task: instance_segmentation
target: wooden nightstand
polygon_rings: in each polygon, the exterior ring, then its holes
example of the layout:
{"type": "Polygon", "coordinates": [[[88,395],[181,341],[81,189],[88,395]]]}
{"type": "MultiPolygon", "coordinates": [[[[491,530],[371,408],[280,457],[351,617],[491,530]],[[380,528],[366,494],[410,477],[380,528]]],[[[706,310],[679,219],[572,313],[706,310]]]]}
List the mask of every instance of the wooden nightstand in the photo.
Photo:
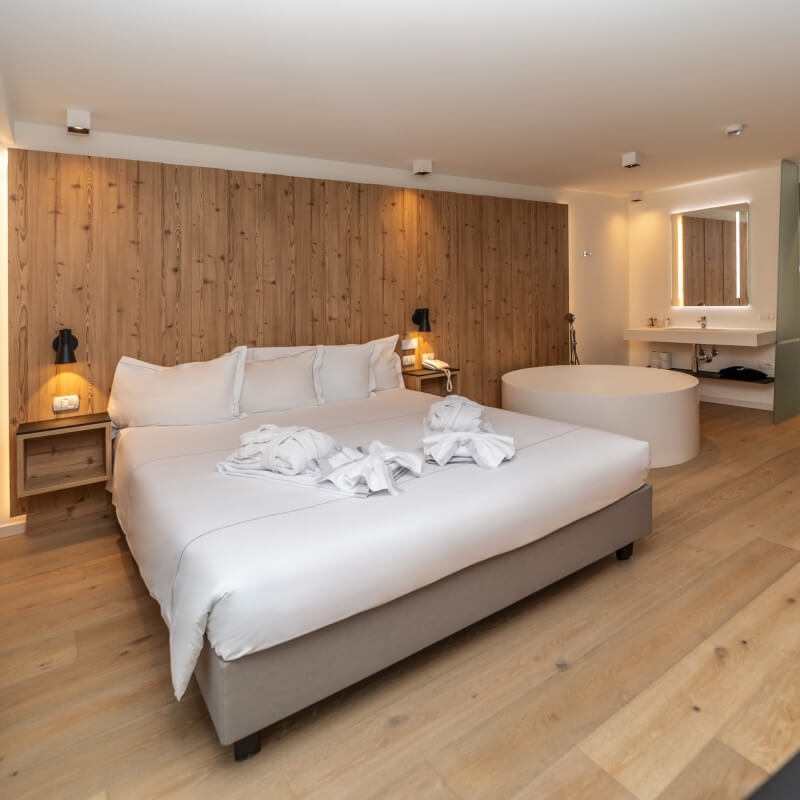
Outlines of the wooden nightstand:
{"type": "Polygon", "coordinates": [[[406,370],[402,372],[406,389],[418,391],[444,396],[457,393],[457,381],[459,368],[450,368],[453,390],[448,392],[446,388],[447,380],[444,372],[423,368],[406,370]]]}
{"type": "Polygon", "coordinates": [[[111,423],[107,412],[51,420],[23,423],[17,429],[17,492],[19,497],[23,497],[105,481],[111,477],[111,423]]]}

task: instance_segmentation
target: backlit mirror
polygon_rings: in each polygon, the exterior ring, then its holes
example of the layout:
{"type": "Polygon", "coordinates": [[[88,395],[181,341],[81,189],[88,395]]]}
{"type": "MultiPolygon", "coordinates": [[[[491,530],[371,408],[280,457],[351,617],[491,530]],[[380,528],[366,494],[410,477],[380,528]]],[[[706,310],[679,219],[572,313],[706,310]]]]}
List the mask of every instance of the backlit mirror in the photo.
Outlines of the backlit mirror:
{"type": "Polygon", "coordinates": [[[748,232],[749,204],[738,204],[672,214],[673,287],[671,303],[675,306],[748,306],[749,239],[748,232]]]}

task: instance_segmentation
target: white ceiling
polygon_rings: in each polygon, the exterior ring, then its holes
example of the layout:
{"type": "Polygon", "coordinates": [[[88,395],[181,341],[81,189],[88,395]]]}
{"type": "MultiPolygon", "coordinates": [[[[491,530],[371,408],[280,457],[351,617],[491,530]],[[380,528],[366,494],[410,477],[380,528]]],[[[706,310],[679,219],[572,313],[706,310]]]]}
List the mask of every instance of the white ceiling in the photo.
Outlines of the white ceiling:
{"type": "Polygon", "coordinates": [[[64,125],[66,107],[91,109],[93,129],[404,168],[414,158],[433,157],[437,172],[530,184],[615,192],[658,188],[773,164],[783,157],[800,158],[800,3],[795,0],[675,0],[647,3],[636,0],[564,0],[560,2],[449,0],[337,0],[238,0],[226,3],[215,0],[0,0],[0,72],[6,85],[9,117],[15,121],[64,125]],[[622,151],[641,150],[644,166],[630,171],[619,166],[622,151]],[[741,137],[725,137],[723,128],[734,121],[748,125],[741,137]]]}

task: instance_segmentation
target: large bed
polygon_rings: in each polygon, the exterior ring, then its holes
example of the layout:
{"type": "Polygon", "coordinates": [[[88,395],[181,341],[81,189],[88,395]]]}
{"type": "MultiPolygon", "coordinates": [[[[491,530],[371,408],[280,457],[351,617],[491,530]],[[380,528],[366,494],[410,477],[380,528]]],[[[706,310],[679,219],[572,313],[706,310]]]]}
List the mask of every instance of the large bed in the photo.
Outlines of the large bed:
{"type": "Polygon", "coordinates": [[[419,450],[423,417],[435,396],[395,388],[368,399],[258,415],[210,425],[133,427],[118,432],[112,489],[118,517],[143,579],[169,627],[173,686],[179,699],[195,674],[221,743],[233,745],[238,760],[258,751],[262,728],[389,665],[615,551],[620,559],[629,556],[633,542],[651,531],[648,444],[613,434],[496,409],[485,410],[496,432],[514,436],[517,456],[494,471],[471,464],[426,465],[422,477],[401,481],[399,494],[352,498],[321,489],[219,474],[214,466],[237,447],[240,435],[266,422],[308,426],[330,433],[339,443],[356,446],[378,439],[402,450],[419,450]]]}

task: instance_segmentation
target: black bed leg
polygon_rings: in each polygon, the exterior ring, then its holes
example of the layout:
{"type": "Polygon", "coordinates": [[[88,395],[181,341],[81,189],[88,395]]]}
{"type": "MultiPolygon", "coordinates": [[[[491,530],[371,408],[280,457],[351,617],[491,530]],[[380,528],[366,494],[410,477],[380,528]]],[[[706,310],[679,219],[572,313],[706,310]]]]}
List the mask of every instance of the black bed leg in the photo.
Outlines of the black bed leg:
{"type": "Polygon", "coordinates": [[[234,742],[234,753],[235,761],[243,761],[257,754],[261,748],[261,739],[260,730],[252,734],[234,742]]]}
{"type": "Polygon", "coordinates": [[[616,550],[616,557],[618,561],[622,561],[630,559],[633,553],[634,547],[634,543],[632,542],[623,547],[616,550]]]}

